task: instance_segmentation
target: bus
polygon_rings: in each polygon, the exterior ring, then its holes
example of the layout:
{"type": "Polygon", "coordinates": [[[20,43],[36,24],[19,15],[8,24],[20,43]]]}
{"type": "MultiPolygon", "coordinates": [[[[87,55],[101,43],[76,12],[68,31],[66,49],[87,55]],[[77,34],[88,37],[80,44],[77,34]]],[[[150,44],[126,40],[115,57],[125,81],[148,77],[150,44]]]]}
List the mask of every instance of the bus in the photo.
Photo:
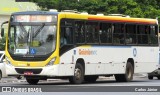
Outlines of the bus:
{"type": "MultiPolygon", "coordinates": [[[[140,18],[136,18],[120,16],[116,16],[94,15],[81,13],[63,12],[29,11],[31,12],[18,12],[11,14],[8,27],[8,32],[6,38],[6,45],[5,49],[6,59],[6,72],[8,76],[22,76],[26,77],[27,82],[32,85],[37,84],[41,80],[45,80],[54,78],[65,79],[69,79],[69,82],[75,84],[80,84],[84,82],[95,82],[99,76],[107,76],[111,75],[115,76],[116,82],[128,82],[133,80],[133,74],[140,73],[148,73],[158,68],[159,55],[158,53],[159,49],[158,44],[158,21],[155,19],[140,18]]],[[[4,29],[2,29],[1,34],[4,35],[4,29]]]]}

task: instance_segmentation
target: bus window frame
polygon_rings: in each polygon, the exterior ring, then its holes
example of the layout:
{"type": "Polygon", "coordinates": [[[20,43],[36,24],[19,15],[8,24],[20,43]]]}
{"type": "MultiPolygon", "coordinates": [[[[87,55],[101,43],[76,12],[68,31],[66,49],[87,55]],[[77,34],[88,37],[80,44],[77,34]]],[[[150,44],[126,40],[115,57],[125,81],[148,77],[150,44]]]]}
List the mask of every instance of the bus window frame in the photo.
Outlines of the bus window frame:
{"type": "MultiPolygon", "coordinates": [[[[98,45],[111,46],[109,45],[114,46],[157,46],[158,44],[159,43],[155,44],[151,44],[147,43],[148,44],[139,44],[138,41],[138,35],[141,35],[139,34],[138,33],[138,26],[152,26],[159,27],[155,24],[144,24],[134,23],[120,22],[116,22],[102,21],[92,20],[94,21],[87,20],[77,19],[73,19],[65,18],[64,19],[73,21],[72,22],[72,26],[71,26],[73,30],[73,44],[66,44],[69,45],[78,45],[76,46],[83,45],[98,45]],[[101,23],[110,24],[113,26],[115,24],[119,24],[123,25],[124,31],[123,30],[124,38],[124,43],[120,44],[114,44],[113,42],[113,38],[114,40],[113,35],[115,33],[112,33],[112,42],[110,43],[101,43],[100,38],[100,29],[101,26],[99,25],[103,24],[101,23]],[[99,38],[98,42],[88,43],[86,37],[87,39],[86,32],[86,27],[87,23],[91,23],[89,22],[93,23],[97,23],[95,24],[100,28],[97,30],[98,32],[98,40],[99,38]],[[81,22],[83,23],[85,27],[84,28],[85,32],[84,30],[85,34],[85,39],[84,43],[78,43],[76,42],[75,33],[76,26],[75,25],[76,22],[81,22]],[[125,42],[127,33],[126,32],[126,27],[127,29],[126,25],[135,25],[135,31],[133,35],[137,36],[136,37],[135,40],[136,42],[132,44],[128,44],[125,42]]],[[[149,36],[149,34],[146,35],[149,36]]],[[[60,27],[62,27],[61,25],[60,27]]],[[[156,31],[157,33],[157,30],[156,31]]]]}
{"type": "MultiPolygon", "coordinates": [[[[60,25],[59,29],[60,27],[59,33],[60,37],[59,42],[60,40],[60,48],[66,45],[70,45],[68,46],[74,45],[74,29],[73,24],[74,26],[74,20],[70,19],[64,19],[66,18],[60,20],[60,25]],[[62,31],[61,33],[62,28],[72,28],[72,35],[70,39],[72,39],[72,43],[68,44],[70,43],[68,43],[61,45],[61,35],[62,31]],[[71,21],[71,25],[62,25],[62,21],[64,20],[65,21],[71,21]]],[[[66,31],[65,30],[65,32],[66,32],[66,31]]],[[[64,32],[64,34],[65,34],[65,33],[64,32]]],[[[63,34],[63,36],[64,36],[64,35],[63,34]]]]}
{"type": "MultiPolygon", "coordinates": [[[[102,21],[98,23],[101,23],[99,25],[99,27],[102,28],[101,30],[102,32],[103,29],[103,25],[102,26],[102,27],[100,25],[103,24],[109,24],[111,25],[110,31],[111,31],[110,35],[111,33],[111,42],[109,43],[110,42],[102,43],[101,40],[98,41],[101,41],[99,43],[102,45],[113,45],[113,30],[112,29],[113,23],[104,21],[102,21]]],[[[100,35],[99,34],[99,39],[100,39],[101,39],[100,35]]],[[[107,32],[106,35],[107,37],[107,32]]],[[[100,30],[99,31],[100,33],[100,30]]]]}
{"type": "MultiPolygon", "coordinates": [[[[112,26],[114,26],[114,31],[112,30],[112,45],[114,45],[115,46],[116,45],[117,46],[118,45],[118,46],[124,46],[125,45],[125,40],[127,39],[125,38],[125,23],[122,22],[115,23],[116,22],[112,23],[112,26]],[[122,34],[124,38],[124,42],[122,43],[120,42],[119,43],[114,43],[114,40],[115,38],[114,38],[114,34],[118,34],[118,35],[121,35],[122,34]],[[117,25],[120,25],[121,27],[120,28],[122,29],[122,25],[124,29],[123,29],[123,33],[120,33],[120,32],[117,33],[117,32],[115,32],[115,24],[117,25]]],[[[119,38],[119,41],[120,41],[120,38],[119,38]]],[[[122,31],[122,30],[121,30],[122,31]]]]}
{"type": "Polygon", "coordinates": [[[74,44],[77,45],[82,45],[87,44],[86,41],[86,29],[85,24],[86,26],[86,20],[74,20],[74,24],[73,29],[74,27],[73,31],[74,29],[74,36],[73,34],[74,38],[73,36],[74,40],[74,44]],[[75,26],[76,24],[76,22],[82,22],[84,25],[84,41],[85,42],[81,43],[76,42],[76,35],[75,31],[77,27],[75,26]]]}
{"type": "Polygon", "coordinates": [[[125,45],[132,46],[137,46],[138,44],[137,31],[137,24],[131,23],[125,23],[125,45]],[[126,43],[127,36],[127,25],[135,25],[135,32],[133,33],[128,33],[130,35],[135,35],[136,38],[135,39],[136,42],[134,43],[126,43]]]}
{"type": "Polygon", "coordinates": [[[97,23],[93,25],[95,25],[99,27],[100,23],[99,25],[99,21],[86,21],[85,24],[85,39],[86,45],[99,45],[100,44],[99,33],[99,29],[97,30],[98,32],[98,42],[87,42],[87,33],[86,30],[87,32],[86,27],[87,23],[97,23]]]}
{"type": "MultiPolygon", "coordinates": [[[[159,34],[158,27],[160,26],[156,25],[150,25],[150,27],[153,26],[155,26],[155,35],[153,36],[157,36],[157,43],[155,44],[149,43],[149,45],[154,46],[155,46],[159,45],[159,41],[158,32],[159,34]]],[[[148,35],[149,40],[151,39],[149,37],[151,32],[150,31],[148,35]]],[[[151,31],[151,29],[149,30],[151,31]]]]}

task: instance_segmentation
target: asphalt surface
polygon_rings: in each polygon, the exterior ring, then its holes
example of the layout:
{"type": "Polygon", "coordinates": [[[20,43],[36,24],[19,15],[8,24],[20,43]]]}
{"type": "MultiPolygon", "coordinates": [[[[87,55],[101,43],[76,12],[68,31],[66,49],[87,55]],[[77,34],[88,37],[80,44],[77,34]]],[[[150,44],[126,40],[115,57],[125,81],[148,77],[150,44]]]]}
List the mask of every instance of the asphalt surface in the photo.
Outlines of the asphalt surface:
{"type": "Polygon", "coordinates": [[[114,78],[115,77],[111,77],[105,78],[107,77],[101,77],[94,83],[85,83],[78,85],[76,85],[70,84],[68,80],[48,79],[50,80],[44,81],[40,81],[38,85],[29,85],[26,81],[25,79],[17,80],[17,79],[12,77],[10,78],[4,78],[1,80],[0,81],[0,95],[22,95],[22,91],[23,93],[23,95],[36,95],[34,94],[41,95],[52,95],[50,94],[57,95],[160,95],[160,79],[159,81],[156,77],[152,80],[148,80],[147,76],[143,75],[144,76],[134,76],[134,80],[131,82],[116,82],[114,78]],[[7,87],[11,88],[12,93],[11,93],[2,92],[2,87],[7,87]],[[148,89],[151,88],[154,90],[158,90],[156,91],[144,91],[144,89],[148,89]],[[25,92],[26,89],[31,89],[29,90],[25,92]],[[20,92],[18,93],[13,93],[14,92],[20,92]],[[138,90],[140,91],[135,91],[138,90]],[[20,88],[22,89],[19,89],[20,88]],[[29,92],[31,93],[28,93],[29,92]]]}
{"type": "MultiPolygon", "coordinates": [[[[68,80],[50,79],[46,81],[41,81],[37,84],[39,85],[29,85],[26,81],[25,79],[18,80],[15,78],[4,78],[0,81],[0,85],[1,87],[24,88],[39,88],[41,89],[36,89],[40,92],[148,92],[148,91],[143,90],[145,89],[147,90],[151,88],[151,90],[154,90],[149,92],[153,92],[159,92],[160,94],[160,80],[159,80],[156,78],[155,78],[152,80],[147,80],[149,79],[145,76],[135,76],[133,81],[131,82],[116,82],[114,78],[115,77],[101,77],[94,83],[86,83],[88,82],[81,84],[70,84],[68,80]]],[[[1,88],[0,90],[1,92],[1,88]]]]}

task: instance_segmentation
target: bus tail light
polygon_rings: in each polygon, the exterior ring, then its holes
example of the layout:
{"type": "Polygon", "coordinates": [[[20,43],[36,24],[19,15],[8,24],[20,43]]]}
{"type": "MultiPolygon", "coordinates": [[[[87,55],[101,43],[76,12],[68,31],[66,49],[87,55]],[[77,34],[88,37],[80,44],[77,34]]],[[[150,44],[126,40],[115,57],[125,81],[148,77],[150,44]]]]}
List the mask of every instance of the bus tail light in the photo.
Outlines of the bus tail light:
{"type": "Polygon", "coordinates": [[[54,63],[56,59],[56,57],[55,57],[52,59],[51,60],[46,66],[52,66],[54,63]]]}

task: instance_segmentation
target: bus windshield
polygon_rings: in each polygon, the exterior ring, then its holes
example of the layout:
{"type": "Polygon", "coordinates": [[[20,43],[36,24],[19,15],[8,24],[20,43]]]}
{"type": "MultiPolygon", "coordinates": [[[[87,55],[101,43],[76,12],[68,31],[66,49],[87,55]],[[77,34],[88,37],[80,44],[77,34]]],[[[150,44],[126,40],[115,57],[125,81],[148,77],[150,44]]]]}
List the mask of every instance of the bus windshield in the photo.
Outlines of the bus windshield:
{"type": "Polygon", "coordinates": [[[34,24],[31,22],[24,22],[26,23],[20,22],[11,22],[9,28],[9,36],[8,49],[10,52],[11,53],[15,55],[45,55],[50,53],[54,51],[56,46],[56,23],[49,24],[48,22],[36,22],[36,24],[34,24]]]}

